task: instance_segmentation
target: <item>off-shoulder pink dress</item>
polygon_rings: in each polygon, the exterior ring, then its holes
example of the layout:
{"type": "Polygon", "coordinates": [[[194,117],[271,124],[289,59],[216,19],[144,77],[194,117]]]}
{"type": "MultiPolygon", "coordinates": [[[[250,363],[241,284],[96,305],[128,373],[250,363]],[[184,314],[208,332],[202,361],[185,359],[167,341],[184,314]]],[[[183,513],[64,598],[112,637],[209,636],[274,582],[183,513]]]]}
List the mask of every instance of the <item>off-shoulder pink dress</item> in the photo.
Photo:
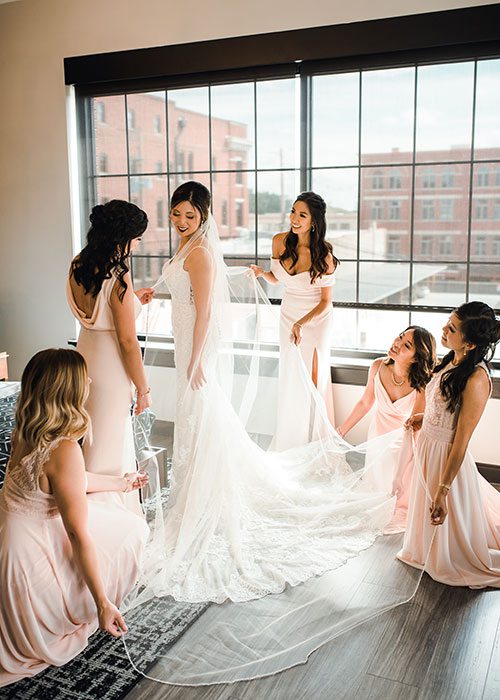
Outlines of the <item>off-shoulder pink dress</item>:
{"type": "MultiPolygon", "coordinates": [[[[435,580],[449,585],[479,588],[490,586],[500,587],[500,493],[480,475],[471,454],[467,451],[457,475],[453,481],[447,497],[448,514],[443,524],[438,526],[431,525],[429,512],[430,500],[442,479],[441,475],[453,443],[458,415],[450,413],[441,394],[439,382],[448,365],[435,375],[426,388],[426,407],[422,427],[416,443],[415,465],[409,508],[407,528],[402,549],[397,556],[405,563],[423,569],[435,580]]],[[[486,365],[480,365],[487,374],[486,365]]]]}
{"type": "MultiPolygon", "coordinates": [[[[50,665],[61,666],[85,648],[89,637],[98,627],[96,607],[73,556],[72,547],[53,496],[42,491],[39,486],[39,477],[52,452],[64,438],[58,438],[44,450],[31,452],[16,464],[8,464],[5,482],[0,495],[0,686],[12,683],[22,678],[35,675],[50,665]]],[[[118,606],[135,584],[148,529],[144,520],[127,509],[119,499],[105,503],[88,501],[88,529],[94,541],[105,590],[109,599],[118,606]]]]}
{"type": "MultiPolygon", "coordinates": [[[[92,429],[83,446],[86,469],[92,473],[121,476],[125,473],[135,471],[136,467],[131,417],[131,407],[133,399],[133,386],[123,363],[113,318],[110,302],[112,290],[117,278],[114,274],[110,279],[105,279],[97,298],[92,315],[89,319],[77,306],[73,296],[69,280],[67,284],[67,297],[71,311],[81,326],[77,344],[77,349],[86,360],[89,375],[92,380],[86,408],[91,418],[92,429]]],[[[121,496],[130,508],[136,512],[141,512],[137,492],[121,496]]],[[[137,317],[141,310],[141,304],[134,294],[134,299],[137,317]]],[[[92,498],[103,501],[108,496],[101,494],[93,494],[92,498]]]]}
{"type": "Polygon", "coordinates": [[[317,388],[324,400],[330,421],[334,426],[334,419],[330,356],[333,324],[333,308],[331,304],[322,314],[303,326],[302,331],[302,340],[297,349],[290,339],[292,325],[321,301],[321,288],[334,285],[334,274],[325,275],[311,283],[311,279],[309,271],[292,275],[286,271],[278,259],[271,258],[271,270],[280,283],[284,285],[285,289],[282,299],[280,321],[280,350],[277,422],[272,449],[283,450],[306,444],[313,438],[314,413],[315,407],[311,405],[311,395],[302,378],[297,375],[297,363],[292,355],[300,350],[306,369],[312,373],[314,354],[317,353],[317,388]]]}

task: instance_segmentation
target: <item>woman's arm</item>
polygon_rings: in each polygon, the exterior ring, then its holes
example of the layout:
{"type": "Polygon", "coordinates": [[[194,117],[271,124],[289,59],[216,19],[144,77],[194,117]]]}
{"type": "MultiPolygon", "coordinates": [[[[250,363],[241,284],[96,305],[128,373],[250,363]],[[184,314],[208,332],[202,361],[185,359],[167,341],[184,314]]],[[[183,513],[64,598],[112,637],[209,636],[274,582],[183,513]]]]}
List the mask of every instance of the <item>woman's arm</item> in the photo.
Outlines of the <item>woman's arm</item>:
{"type": "Polygon", "coordinates": [[[477,368],[468,380],[462,395],[462,401],[454,439],[444,468],[440,476],[440,482],[434,494],[431,510],[431,521],[435,526],[443,523],[447,514],[446,498],[452,483],[462,465],[470,439],[483,413],[490,395],[490,382],[483,369],[477,368]]]}
{"type": "Polygon", "coordinates": [[[380,367],[380,365],[383,360],[380,358],[373,362],[370,368],[367,383],[361,398],[356,404],[350,414],[341,425],[336,428],[337,432],[343,437],[365,416],[372,407],[375,401],[374,384],[374,378],[380,367]]]}
{"type": "Polygon", "coordinates": [[[408,430],[411,429],[414,433],[421,429],[425,410],[425,390],[423,389],[418,392],[412,409],[412,413],[410,416],[405,422],[403,427],[408,430]]]}
{"type": "Polygon", "coordinates": [[[88,531],[87,501],[85,491],[85,467],[81,450],[76,442],[65,440],[53,452],[44,469],[70,541],[76,562],[95,602],[97,608],[100,628],[119,638],[122,632],[127,630],[123,617],[115,606],[107,597],[103,584],[94,543],[88,531]]]}
{"type": "MultiPolygon", "coordinates": [[[[277,234],[273,237],[272,244],[272,257],[278,260],[284,251],[284,237],[286,236],[286,232],[277,234]]],[[[262,268],[256,265],[249,265],[257,278],[262,277],[269,283],[274,285],[279,283],[279,281],[272,271],[266,271],[262,268]]]]}
{"type": "Polygon", "coordinates": [[[214,265],[210,252],[203,247],[197,247],[189,254],[184,264],[184,268],[189,273],[196,314],[193,332],[192,354],[188,368],[188,378],[193,389],[200,389],[206,381],[201,362],[201,358],[208,331],[212,308],[212,292],[215,272],[214,265]]]}
{"type": "Polygon", "coordinates": [[[316,317],[320,315],[331,306],[333,295],[332,286],[328,287],[323,287],[321,290],[321,297],[320,302],[316,305],[306,314],[294,323],[291,330],[292,340],[294,344],[299,345],[302,339],[302,327],[316,317]]]}
{"type": "Polygon", "coordinates": [[[137,401],[134,411],[136,415],[140,413],[151,405],[151,399],[142,359],[140,348],[136,333],[134,298],[134,293],[130,274],[128,273],[124,276],[124,280],[127,284],[127,289],[121,302],[119,298],[120,286],[118,280],[114,285],[111,295],[110,303],[119,346],[125,368],[130,379],[137,389],[137,401]]]}

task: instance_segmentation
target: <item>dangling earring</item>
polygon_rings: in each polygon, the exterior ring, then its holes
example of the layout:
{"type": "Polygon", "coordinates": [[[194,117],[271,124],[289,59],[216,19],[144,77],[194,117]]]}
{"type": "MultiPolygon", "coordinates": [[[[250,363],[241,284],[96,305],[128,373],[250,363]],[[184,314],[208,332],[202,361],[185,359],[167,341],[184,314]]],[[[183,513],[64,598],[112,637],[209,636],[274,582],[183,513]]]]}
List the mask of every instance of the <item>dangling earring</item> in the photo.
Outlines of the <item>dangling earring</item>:
{"type": "Polygon", "coordinates": [[[312,234],[315,230],[314,226],[312,226],[311,228],[311,232],[312,234]]]}

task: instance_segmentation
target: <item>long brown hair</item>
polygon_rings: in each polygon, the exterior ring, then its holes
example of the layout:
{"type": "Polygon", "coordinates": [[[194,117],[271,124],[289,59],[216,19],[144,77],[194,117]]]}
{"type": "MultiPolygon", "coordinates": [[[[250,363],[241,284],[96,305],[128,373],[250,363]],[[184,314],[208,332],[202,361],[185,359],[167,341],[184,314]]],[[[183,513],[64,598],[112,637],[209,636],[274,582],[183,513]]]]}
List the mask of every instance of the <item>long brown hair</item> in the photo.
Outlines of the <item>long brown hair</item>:
{"type": "MultiPolygon", "coordinates": [[[[425,387],[432,377],[436,361],[436,342],[434,336],[426,329],[422,327],[414,325],[410,325],[403,331],[413,330],[413,343],[415,350],[414,357],[409,369],[408,378],[411,387],[420,392],[425,387]]],[[[393,358],[388,358],[384,363],[388,365],[395,363],[393,358]]]]}
{"type": "Polygon", "coordinates": [[[88,392],[88,378],[85,360],[76,350],[64,349],[46,349],[35,354],[28,363],[23,372],[21,382],[21,390],[16,409],[16,438],[23,441],[30,450],[43,449],[58,437],[63,436],[77,440],[86,435],[90,423],[90,419],[84,407],[88,392]]]}
{"type": "MultiPolygon", "coordinates": [[[[296,198],[295,202],[304,202],[307,206],[311,216],[312,224],[310,234],[310,245],[311,265],[310,270],[311,284],[319,277],[326,274],[328,270],[327,256],[332,255],[335,269],[341,263],[334,254],[332,246],[326,239],[326,204],[320,196],[313,192],[303,192],[296,198]]],[[[279,258],[281,263],[291,258],[293,268],[297,262],[298,258],[297,248],[298,244],[298,236],[290,228],[284,240],[285,249],[279,258]]]]}

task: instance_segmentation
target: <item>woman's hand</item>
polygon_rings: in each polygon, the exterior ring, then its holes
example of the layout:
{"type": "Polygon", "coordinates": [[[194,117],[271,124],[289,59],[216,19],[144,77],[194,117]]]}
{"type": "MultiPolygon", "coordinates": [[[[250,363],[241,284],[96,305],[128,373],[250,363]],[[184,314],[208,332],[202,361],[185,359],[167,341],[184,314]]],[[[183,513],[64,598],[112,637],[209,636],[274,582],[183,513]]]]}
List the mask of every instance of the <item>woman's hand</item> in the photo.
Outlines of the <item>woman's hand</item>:
{"type": "Polygon", "coordinates": [[[344,424],[340,424],[342,425],[336,427],[335,429],[339,436],[343,439],[345,438],[346,431],[344,427],[344,424]]]}
{"type": "Polygon", "coordinates": [[[265,273],[265,270],[257,265],[251,264],[249,267],[253,272],[256,278],[262,277],[265,273]]]}
{"type": "Polygon", "coordinates": [[[408,430],[410,429],[415,432],[421,429],[422,425],[423,418],[423,414],[415,414],[409,417],[404,424],[404,428],[408,430]]]}
{"type": "Polygon", "coordinates": [[[108,600],[98,607],[98,612],[99,628],[107,632],[116,638],[121,637],[128,630],[123,617],[116,606],[108,600]]]}
{"type": "Polygon", "coordinates": [[[187,377],[192,389],[197,390],[201,389],[206,382],[206,378],[202,367],[200,363],[197,363],[195,367],[192,362],[191,362],[188,368],[187,373],[187,377]]]}
{"type": "Polygon", "coordinates": [[[151,302],[155,294],[154,288],[141,288],[137,290],[136,289],[135,294],[139,300],[142,305],[145,305],[151,302]]]}
{"type": "Polygon", "coordinates": [[[447,494],[440,488],[436,494],[433,500],[430,508],[431,520],[431,525],[441,525],[445,521],[448,512],[446,500],[447,494]]]}
{"type": "Polygon", "coordinates": [[[137,392],[136,402],[134,406],[134,415],[138,415],[148,408],[150,408],[152,404],[151,395],[149,389],[146,393],[141,393],[137,392]]]}
{"type": "Polygon", "coordinates": [[[293,324],[291,331],[291,337],[290,339],[292,343],[298,346],[300,343],[302,339],[302,325],[297,322],[293,324]]]}
{"type": "Polygon", "coordinates": [[[124,493],[128,493],[146,486],[149,480],[149,475],[143,472],[137,471],[136,472],[128,473],[124,474],[122,478],[123,484],[123,488],[120,490],[124,493]]]}

